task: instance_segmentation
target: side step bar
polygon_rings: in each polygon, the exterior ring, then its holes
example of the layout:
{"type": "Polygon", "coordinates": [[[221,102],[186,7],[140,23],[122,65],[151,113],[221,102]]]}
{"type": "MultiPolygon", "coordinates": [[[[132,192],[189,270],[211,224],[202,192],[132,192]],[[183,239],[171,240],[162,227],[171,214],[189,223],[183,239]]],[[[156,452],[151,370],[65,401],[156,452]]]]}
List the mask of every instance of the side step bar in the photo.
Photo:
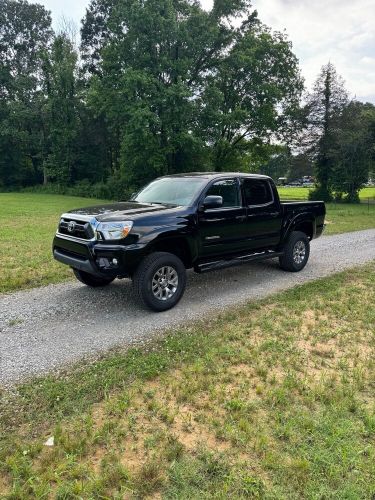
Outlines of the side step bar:
{"type": "Polygon", "coordinates": [[[266,252],[255,253],[221,260],[202,263],[197,265],[193,270],[198,273],[202,273],[216,270],[239,265],[244,263],[269,259],[279,257],[283,255],[283,252],[265,251],[266,252]]]}

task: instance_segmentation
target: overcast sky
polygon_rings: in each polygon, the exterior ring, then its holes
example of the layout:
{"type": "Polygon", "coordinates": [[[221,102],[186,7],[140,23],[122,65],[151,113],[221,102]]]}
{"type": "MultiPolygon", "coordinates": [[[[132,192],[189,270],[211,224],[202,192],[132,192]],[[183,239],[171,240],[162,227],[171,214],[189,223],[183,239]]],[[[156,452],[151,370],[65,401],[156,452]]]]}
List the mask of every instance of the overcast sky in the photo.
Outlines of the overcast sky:
{"type": "MultiPolygon", "coordinates": [[[[253,0],[253,7],[258,10],[259,18],[273,29],[281,31],[285,30],[293,44],[293,48],[300,61],[303,76],[304,77],[309,88],[319,72],[321,66],[330,60],[336,67],[339,74],[343,76],[346,86],[352,97],[365,101],[375,102],[375,0],[253,0]]],[[[52,12],[55,27],[62,16],[74,20],[78,26],[90,0],[37,0],[52,12]]],[[[204,8],[210,8],[212,0],[202,0],[204,8]]]]}

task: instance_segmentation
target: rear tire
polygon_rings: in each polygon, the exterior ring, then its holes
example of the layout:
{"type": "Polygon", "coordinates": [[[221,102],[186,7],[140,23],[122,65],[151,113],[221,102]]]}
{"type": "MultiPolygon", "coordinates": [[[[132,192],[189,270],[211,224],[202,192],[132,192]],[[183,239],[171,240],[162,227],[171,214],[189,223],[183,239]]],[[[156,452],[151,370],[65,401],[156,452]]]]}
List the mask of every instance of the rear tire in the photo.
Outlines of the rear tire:
{"type": "Polygon", "coordinates": [[[78,281],[88,286],[96,288],[97,287],[102,287],[110,284],[114,279],[115,278],[106,278],[98,277],[96,276],[73,268],[73,272],[78,281]]]}
{"type": "Polygon", "coordinates": [[[167,252],[155,252],[145,257],[139,265],[133,276],[133,286],[136,294],[142,303],[147,307],[154,311],[159,312],[167,310],[175,306],[181,298],[184,292],[186,284],[186,270],[184,265],[180,259],[175,255],[167,252]]]}
{"type": "Polygon", "coordinates": [[[310,243],[308,238],[305,233],[299,231],[295,231],[291,233],[286,242],[283,249],[284,255],[279,258],[280,267],[284,270],[293,272],[297,272],[302,270],[305,266],[309,258],[310,250],[310,243]]]}

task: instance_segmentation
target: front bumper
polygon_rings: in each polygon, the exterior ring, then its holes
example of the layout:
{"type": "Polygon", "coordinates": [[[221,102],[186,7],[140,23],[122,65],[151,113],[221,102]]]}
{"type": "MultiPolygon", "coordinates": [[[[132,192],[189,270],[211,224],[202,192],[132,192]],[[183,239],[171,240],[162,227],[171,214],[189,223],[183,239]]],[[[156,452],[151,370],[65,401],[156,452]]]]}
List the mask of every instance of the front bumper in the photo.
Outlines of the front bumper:
{"type": "Polygon", "coordinates": [[[141,260],[145,255],[145,245],[139,244],[134,244],[128,245],[99,242],[95,240],[80,240],[57,234],[53,241],[53,256],[58,261],[73,268],[101,277],[126,277],[131,276],[141,260]]]}
{"type": "Polygon", "coordinates": [[[64,251],[58,247],[54,247],[53,251],[53,255],[55,259],[61,263],[68,265],[73,268],[92,274],[96,274],[99,272],[92,263],[89,259],[82,259],[72,255],[64,251]]]}

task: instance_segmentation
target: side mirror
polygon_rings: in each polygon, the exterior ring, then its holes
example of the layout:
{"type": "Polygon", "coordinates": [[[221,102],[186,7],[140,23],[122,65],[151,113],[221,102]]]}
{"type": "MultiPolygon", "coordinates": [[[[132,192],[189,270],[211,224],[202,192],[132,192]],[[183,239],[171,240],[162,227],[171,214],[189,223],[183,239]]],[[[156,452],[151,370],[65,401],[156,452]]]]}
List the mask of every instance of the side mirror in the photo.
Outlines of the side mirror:
{"type": "Polygon", "coordinates": [[[223,200],[222,196],[210,195],[205,197],[203,204],[203,208],[206,209],[220,208],[223,204],[223,200]]]}

